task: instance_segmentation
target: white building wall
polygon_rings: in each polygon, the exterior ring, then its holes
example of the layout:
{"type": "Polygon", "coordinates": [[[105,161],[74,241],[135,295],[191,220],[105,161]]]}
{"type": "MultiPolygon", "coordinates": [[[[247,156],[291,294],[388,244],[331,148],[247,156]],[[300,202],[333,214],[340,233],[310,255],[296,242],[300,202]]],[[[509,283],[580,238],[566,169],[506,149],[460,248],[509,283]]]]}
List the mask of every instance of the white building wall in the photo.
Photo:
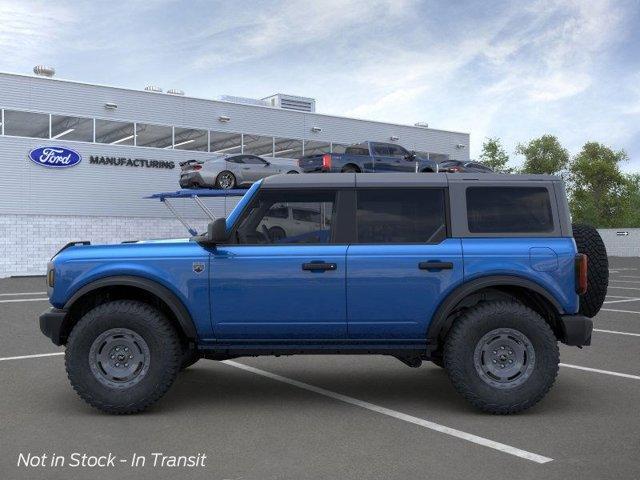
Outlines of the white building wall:
{"type": "Polygon", "coordinates": [[[598,230],[605,244],[609,256],[632,257],[640,257],[640,228],[621,228],[617,229],[600,229],[598,230]]]}

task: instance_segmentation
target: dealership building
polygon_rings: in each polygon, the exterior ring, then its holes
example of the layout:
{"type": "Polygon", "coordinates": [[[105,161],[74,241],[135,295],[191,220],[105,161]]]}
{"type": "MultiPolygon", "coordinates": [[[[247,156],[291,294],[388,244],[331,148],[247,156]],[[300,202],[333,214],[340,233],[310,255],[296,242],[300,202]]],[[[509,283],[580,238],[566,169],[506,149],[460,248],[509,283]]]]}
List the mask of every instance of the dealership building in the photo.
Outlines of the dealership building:
{"type": "MultiPolygon", "coordinates": [[[[0,73],[0,166],[2,174],[0,193],[0,239],[4,253],[0,258],[0,276],[43,274],[48,260],[62,245],[75,240],[88,240],[94,243],[114,243],[129,240],[186,236],[186,230],[159,201],[144,198],[152,194],[177,190],[181,162],[192,159],[203,160],[222,153],[245,153],[271,157],[280,162],[293,162],[302,155],[325,152],[341,153],[347,145],[367,140],[396,143],[439,160],[469,158],[469,134],[434,129],[422,124],[412,126],[377,122],[316,113],[314,99],[280,94],[262,99],[227,97],[212,99],[190,97],[178,90],[163,91],[152,86],[137,90],[55,79],[51,68],[35,67],[36,76],[0,73]],[[32,159],[34,150],[39,155],[55,155],[55,151],[74,152],[73,159],[64,168],[47,166],[32,159]]],[[[199,229],[207,222],[202,210],[186,201],[176,205],[179,212],[199,229]]],[[[207,206],[217,215],[225,215],[235,204],[238,197],[207,199],[207,206]]]]}

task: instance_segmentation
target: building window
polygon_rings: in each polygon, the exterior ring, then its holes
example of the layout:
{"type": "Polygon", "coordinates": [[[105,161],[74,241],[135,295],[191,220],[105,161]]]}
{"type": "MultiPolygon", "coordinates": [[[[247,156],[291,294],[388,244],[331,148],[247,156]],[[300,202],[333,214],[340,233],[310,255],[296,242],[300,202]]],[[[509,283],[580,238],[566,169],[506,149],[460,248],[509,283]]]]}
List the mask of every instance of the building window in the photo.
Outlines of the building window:
{"type": "Polygon", "coordinates": [[[269,156],[269,157],[273,156],[273,137],[267,137],[263,136],[243,134],[243,138],[244,148],[243,152],[247,154],[269,156]]]}
{"type": "Polygon", "coordinates": [[[234,133],[210,131],[210,149],[209,151],[213,153],[228,154],[242,153],[242,135],[234,133]]]}
{"type": "Polygon", "coordinates": [[[174,132],[174,148],[177,149],[183,150],[208,151],[208,132],[205,130],[199,130],[175,127],[174,132]]]}
{"type": "Polygon", "coordinates": [[[326,142],[306,140],[304,143],[304,155],[306,156],[313,155],[317,155],[331,152],[331,142],[326,142]]]}
{"type": "Polygon", "coordinates": [[[291,158],[299,158],[303,156],[303,144],[302,140],[289,139],[285,138],[280,138],[276,137],[274,140],[274,157],[291,158]]]}
{"type": "Polygon", "coordinates": [[[52,115],[51,120],[51,138],[54,139],[89,142],[93,142],[93,119],[68,116],[52,115]]]}
{"type": "Polygon", "coordinates": [[[49,138],[49,121],[50,119],[48,114],[35,113],[9,110],[4,110],[4,131],[5,135],[30,137],[37,138],[49,138]]]}
{"type": "Polygon", "coordinates": [[[134,124],[132,123],[116,121],[96,119],[95,126],[95,141],[98,143],[125,145],[134,145],[134,124]]]}
{"type": "Polygon", "coordinates": [[[163,148],[171,148],[173,144],[173,131],[172,127],[158,125],[137,123],[136,126],[136,146],[163,148]]]}

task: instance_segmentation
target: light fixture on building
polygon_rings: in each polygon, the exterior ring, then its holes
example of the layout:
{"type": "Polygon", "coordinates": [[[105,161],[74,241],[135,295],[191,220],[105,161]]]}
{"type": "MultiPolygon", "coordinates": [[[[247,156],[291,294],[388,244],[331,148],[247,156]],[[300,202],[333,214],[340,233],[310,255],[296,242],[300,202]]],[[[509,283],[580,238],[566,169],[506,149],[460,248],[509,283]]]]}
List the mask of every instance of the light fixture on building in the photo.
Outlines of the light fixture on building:
{"type": "Polygon", "coordinates": [[[119,144],[123,142],[127,141],[134,138],[134,135],[129,135],[112,142],[109,143],[113,145],[119,144]]]}
{"type": "Polygon", "coordinates": [[[108,102],[104,104],[105,109],[110,110],[115,110],[119,107],[118,106],[116,103],[112,102],[108,102]]]}
{"type": "Polygon", "coordinates": [[[312,128],[311,126],[311,131],[315,133],[319,133],[322,132],[322,128],[317,126],[313,126],[312,128]]]}
{"type": "Polygon", "coordinates": [[[33,69],[34,74],[45,77],[53,77],[55,74],[55,70],[53,67],[41,65],[36,65],[33,69]]]}
{"type": "Polygon", "coordinates": [[[229,122],[232,119],[228,116],[224,115],[220,115],[218,118],[219,121],[223,123],[229,122]]]}
{"type": "Polygon", "coordinates": [[[457,144],[456,147],[458,149],[464,149],[466,146],[463,144],[457,144]]]}
{"type": "Polygon", "coordinates": [[[162,91],[163,91],[161,87],[153,85],[148,85],[143,89],[146,91],[158,93],[162,93],[162,91]]]}
{"type": "Polygon", "coordinates": [[[399,139],[399,137],[394,135],[393,134],[390,138],[391,141],[398,141],[399,139]]]}
{"type": "MultiPolygon", "coordinates": [[[[174,144],[176,145],[173,145],[174,148],[180,146],[181,146],[192,143],[196,140],[192,139],[189,139],[191,140],[187,140],[174,144]]],[[[170,146],[168,146],[164,148],[167,149],[173,148],[170,146]]]]}
{"type": "Polygon", "coordinates": [[[180,96],[184,96],[185,94],[186,93],[182,90],[178,89],[169,89],[167,92],[167,94],[180,96]]]}
{"type": "Polygon", "coordinates": [[[74,131],[76,129],[74,128],[70,128],[66,130],[59,133],[54,136],[51,137],[51,139],[57,139],[62,137],[74,131]]]}
{"type": "Polygon", "coordinates": [[[428,126],[429,126],[427,122],[416,122],[414,125],[414,126],[424,128],[428,128],[428,126]]]}

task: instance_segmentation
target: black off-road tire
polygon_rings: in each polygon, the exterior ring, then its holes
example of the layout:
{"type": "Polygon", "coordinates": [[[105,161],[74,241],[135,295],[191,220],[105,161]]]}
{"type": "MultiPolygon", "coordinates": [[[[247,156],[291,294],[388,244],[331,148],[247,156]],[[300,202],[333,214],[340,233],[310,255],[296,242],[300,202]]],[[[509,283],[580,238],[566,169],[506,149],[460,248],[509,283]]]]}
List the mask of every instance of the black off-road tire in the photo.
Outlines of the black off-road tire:
{"type": "Polygon", "coordinates": [[[580,295],[580,305],[579,312],[588,317],[594,317],[600,310],[604,302],[607,293],[609,277],[609,271],[608,258],[605,245],[597,230],[592,226],[581,224],[573,224],[572,229],[578,252],[587,255],[588,259],[587,291],[584,295],[580,295]]]}
{"type": "Polygon", "coordinates": [[[356,167],[352,165],[346,165],[346,166],[342,168],[341,173],[360,173],[360,170],[356,167]]]}
{"type": "Polygon", "coordinates": [[[509,414],[526,410],[542,399],[550,389],[556,378],[559,366],[559,352],[556,338],[552,330],[540,315],[520,303],[505,301],[483,302],[470,309],[456,320],[446,338],[444,350],[444,366],[455,389],[474,406],[483,411],[494,414],[509,414]],[[500,388],[487,382],[481,375],[476,367],[476,351],[490,332],[494,332],[499,329],[506,329],[517,332],[525,337],[534,354],[529,360],[530,369],[528,374],[509,384],[503,384],[500,388]]]}
{"type": "Polygon", "coordinates": [[[80,397],[95,408],[111,414],[128,414],[140,412],[154,403],[164,395],[173,383],[181,366],[182,350],[177,333],[172,325],[159,310],[143,302],[130,300],[118,300],[99,305],[85,314],[73,328],[69,336],[65,356],[65,365],[70,383],[80,397]],[[96,363],[90,359],[93,344],[101,336],[118,329],[125,329],[132,332],[144,341],[148,349],[148,370],[134,385],[115,387],[106,385],[92,369],[92,365],[96,370],[96,363]]]}

